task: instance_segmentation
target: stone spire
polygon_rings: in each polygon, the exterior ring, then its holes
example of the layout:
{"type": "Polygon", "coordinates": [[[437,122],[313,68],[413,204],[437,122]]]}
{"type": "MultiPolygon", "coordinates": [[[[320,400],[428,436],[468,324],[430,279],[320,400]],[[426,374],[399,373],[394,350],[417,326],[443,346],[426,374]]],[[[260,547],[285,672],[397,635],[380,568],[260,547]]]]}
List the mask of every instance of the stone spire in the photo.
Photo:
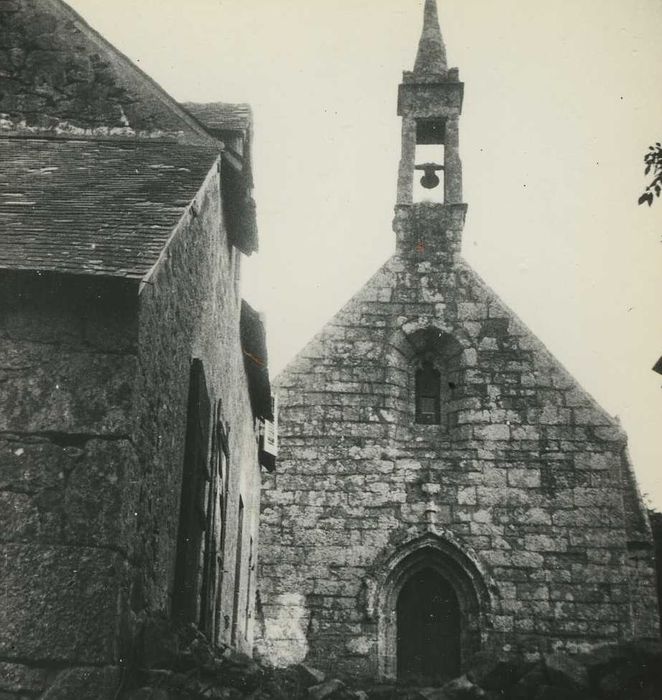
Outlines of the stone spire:
{"type": "Polygon", "coordinates": [[[446,52],[440,28],[437,11],[436,0],[425,0],[424,20],[423,27],[414,68],[414,74],[444,74],[447,70],[446,52]]]}

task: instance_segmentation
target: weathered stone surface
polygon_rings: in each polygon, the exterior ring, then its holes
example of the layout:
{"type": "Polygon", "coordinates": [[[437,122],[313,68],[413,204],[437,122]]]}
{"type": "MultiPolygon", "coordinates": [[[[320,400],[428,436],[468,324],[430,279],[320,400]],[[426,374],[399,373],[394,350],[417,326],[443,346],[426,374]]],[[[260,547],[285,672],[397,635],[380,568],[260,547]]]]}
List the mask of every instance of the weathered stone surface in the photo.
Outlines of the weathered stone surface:
{"type": "Polygon", "coordinates": [[[6,507],[0,509],[0,540],[8,542],[42,542],[52,544],[70,544],[78,546],[113,546],[126,551],[134,519],[134,507],[131,480],[135,478],[137,459],[132,445],[125,439],[88,439],[75,436],[32,437],[21,435],[10,435],[5,439],[0,438],[0,455],[4,471],[0,479],[0,500],[6,507]]]}
{"type": "Polygon", "coordinates": [[[117,667],[110,666],[102,668],[74,668],[63,671],[56,678],[54,682],[42,697],[42,700],[98,700],[115,700],[120,686],[121,670],[117,667]]]}
{"type": "Polygon", "coordinates": [[[2,91],[0,95],[0,131],[28,134],[41,130],[53,135],[77,135],[109,137],[156,136],[186,136],[190,139],[202,139],[202,130],[193,126],[174,101],[153,87],[128,60],[114,52],[68,7],[31,0],[23,0],[11,11],[3,12],[0,24],[0,75],[2,79],[2,91]]]}
{"type": "Polygon", "coordinates": [[[4,583],[0,592],[0,655],[6,658],[45,660],[79,663],[108,663],[114,660],[120,598],[126,574],[124,562],[118,554],[112,551],[78,547],[8,544],[0,546],[0,579],[4,583]]]}
{"type": "Polygon", "coordinates": [[[44,352],[45,348],[18,341],[3,342],[0,352],[0,366],[12,365],[14,357],[20,357],[20,366],[13,371],[10,378],[0,384],[0,401],[4,407],[0,419],[0,431],[13,432],[112,433],[128,432],[128,418],[131,409],[132,389],[136,364],[135,358],[130,356],[98,355],[81,352],[60,353],[44,352]]]}
{"type": "Polygon", "coordinates": [[[38,515],[36,507],[31,502],[27,495],[7,492],[0,492],[0,530],[2,537],[10,541],[17,541],[34,538],[38,528],[38,515]]]}
{"type": "Polygon", "coordinates": [[[46,687],[48,676],[48,670],[41,668],[35,668],[23,664],[0,662],[0,690],[17,693],[22,692],[36,693],[41,691],[46,687]]]}
{"type": "Polygon", "coordinates": [[[587,671],[584,665],[568,656],[560,654],[550,654],[544,655],[543,659],[547,675],[551,682],[556,686],[586,693],[589,686],[589,680],[587,671]]]}
{"type": "Polygon", "coordinates": [[[501,690],[510,687],[516,683],[523,674],[524,670],[522,663],[517,663],[514,659],[501,655],[490,654],[489,652],[480,652],[472,658],[470,669],[467,674],[468,679],[485,690],[501,690]]]}
{"type": "Polygon", "coordinates": [[[179,637],[172,628],[170,621],[164,616],[159,615],[149,617],[143,626],[139,641],[141,663],[151,669],[170,668],[179,653],[179,637]]]}
{"type": "Polygon", "coordinates": [[[135,485],[139,472],[139,460],[134,447],[129,440],[118,439],[114,440],[91,440],[86,443],[83,456],[78,459],[73,469],[69,472],[62,506],[64,511],[63,541],[92,546],[112,546],[128,552],[130,541],[135,532],[136,524],[135,513],[138,496],[135,485]]]}
{"type": "MultiPolygon", "coordinates": [[[[219,198],[220,180],[216,173],[201,193],[198,214],[170,245],[168,264],[159,268],[141,294],[139,324],[141,330],[139,346],[140,366],[137,382],[135,445],[143,464],[149,465],[142,476],[142,486],[135,510],[138,528],[135,544],[141,563],[139,586],[151,611],[166,610],[170,607],[172,572],[175,561],[187,415],[187,400],[192,358],[198,358],[204,366],[210,403],[227,432],[228,446],[225,545],[224,573],[220,604],[222,612],[218,633],[220,642],[230,643],[232,636],[235,558],[238,548],[240,501],[243,505],[242,552],[244,559],[240,572],[235,645],[243,652],[252,653],[256,575],[248,563],[257,556],[261,472],[257,457],[254,418],[247,387],[240,335],[241,296],[237,281],[239,259],[236,250],[231,256],[219,198]]],[[[222,449],[217,435],[216,453],[222,449]]]]}

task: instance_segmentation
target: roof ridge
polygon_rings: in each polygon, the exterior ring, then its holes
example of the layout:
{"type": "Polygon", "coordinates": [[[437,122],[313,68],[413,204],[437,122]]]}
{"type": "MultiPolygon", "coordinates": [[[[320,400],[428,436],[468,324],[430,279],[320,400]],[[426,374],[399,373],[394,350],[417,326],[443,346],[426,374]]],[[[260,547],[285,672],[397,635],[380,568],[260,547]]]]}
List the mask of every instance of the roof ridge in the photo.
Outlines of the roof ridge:
{"type": "MultiPolygon", "coordinates": [[[[64,143],[77,142],[104,143],[110,143],[161,144],[168,143],[174,145],[182,145],[181,141],[170,135],[150,137],[144,136],[100,136],[81,134],[58,135],[44,129],[44,132],[14,133],[0,133],[0,142],[4,140],[19,141],[49,141],[54,142],[59,141],[64,143]]],[[[207,143],[191,144],[191,147],[211,148],[215,145],[211,141],[207,143]]],[[[221,144],[217,139],[213,139],[217,144],[221,151],[221,144]]]]}
{"type": "Polygon", "coordinates": [[[211,141],[218,140],[197,120],[190,115],[173,96],[168,93],[158,82],[143,70],[126,55],[89,24],[81,15],[63,0],[44,0],[54,8],[67,14],[78,28],[86,34],[88,38],[115,55],[128,68],[139,76],[149,87],[154,96],[181,119],[197,136],[204,140],[211,141]]]}

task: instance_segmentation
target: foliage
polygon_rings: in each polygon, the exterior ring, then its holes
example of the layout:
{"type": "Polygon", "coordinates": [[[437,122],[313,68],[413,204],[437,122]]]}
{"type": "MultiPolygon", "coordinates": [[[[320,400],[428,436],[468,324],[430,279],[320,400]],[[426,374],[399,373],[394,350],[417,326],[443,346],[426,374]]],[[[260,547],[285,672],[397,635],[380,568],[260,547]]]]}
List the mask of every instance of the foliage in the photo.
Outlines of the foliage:
{"type": "Polygon", "coordinates": [[[651,207],[654,197],[659,197],[662,190],[662,145],[658,141],[654,146],[650,146],[648,152],[644,155],[645,171],[645,175],[653,174],[653,178],[646,188],[643,194],[639,197],[638,204],[646,203],[651,207]]]}

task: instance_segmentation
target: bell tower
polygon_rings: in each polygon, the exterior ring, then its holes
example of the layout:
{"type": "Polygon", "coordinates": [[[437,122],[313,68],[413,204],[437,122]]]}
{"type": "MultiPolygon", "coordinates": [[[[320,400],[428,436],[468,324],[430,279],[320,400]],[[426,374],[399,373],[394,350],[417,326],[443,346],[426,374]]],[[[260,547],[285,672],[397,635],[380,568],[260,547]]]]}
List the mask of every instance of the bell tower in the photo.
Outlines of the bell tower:
{"type": "Polygon", "coordinates": [[[436,0],[426,0],[423,27],[413,72],[405,71],[398,95],[398,115],[402,117],[402,147],[398,178],[395,226],[399,252],[406,255],[413,252],[412,247],[419,255],[432,250],[459,255],[462,230],[467,207],[462,201],[462,169],[459,154],[459,119],[462,108],[464,84],[460,82],[458,68],[448,68],[445,48],[439,24],[436,0]]]}

